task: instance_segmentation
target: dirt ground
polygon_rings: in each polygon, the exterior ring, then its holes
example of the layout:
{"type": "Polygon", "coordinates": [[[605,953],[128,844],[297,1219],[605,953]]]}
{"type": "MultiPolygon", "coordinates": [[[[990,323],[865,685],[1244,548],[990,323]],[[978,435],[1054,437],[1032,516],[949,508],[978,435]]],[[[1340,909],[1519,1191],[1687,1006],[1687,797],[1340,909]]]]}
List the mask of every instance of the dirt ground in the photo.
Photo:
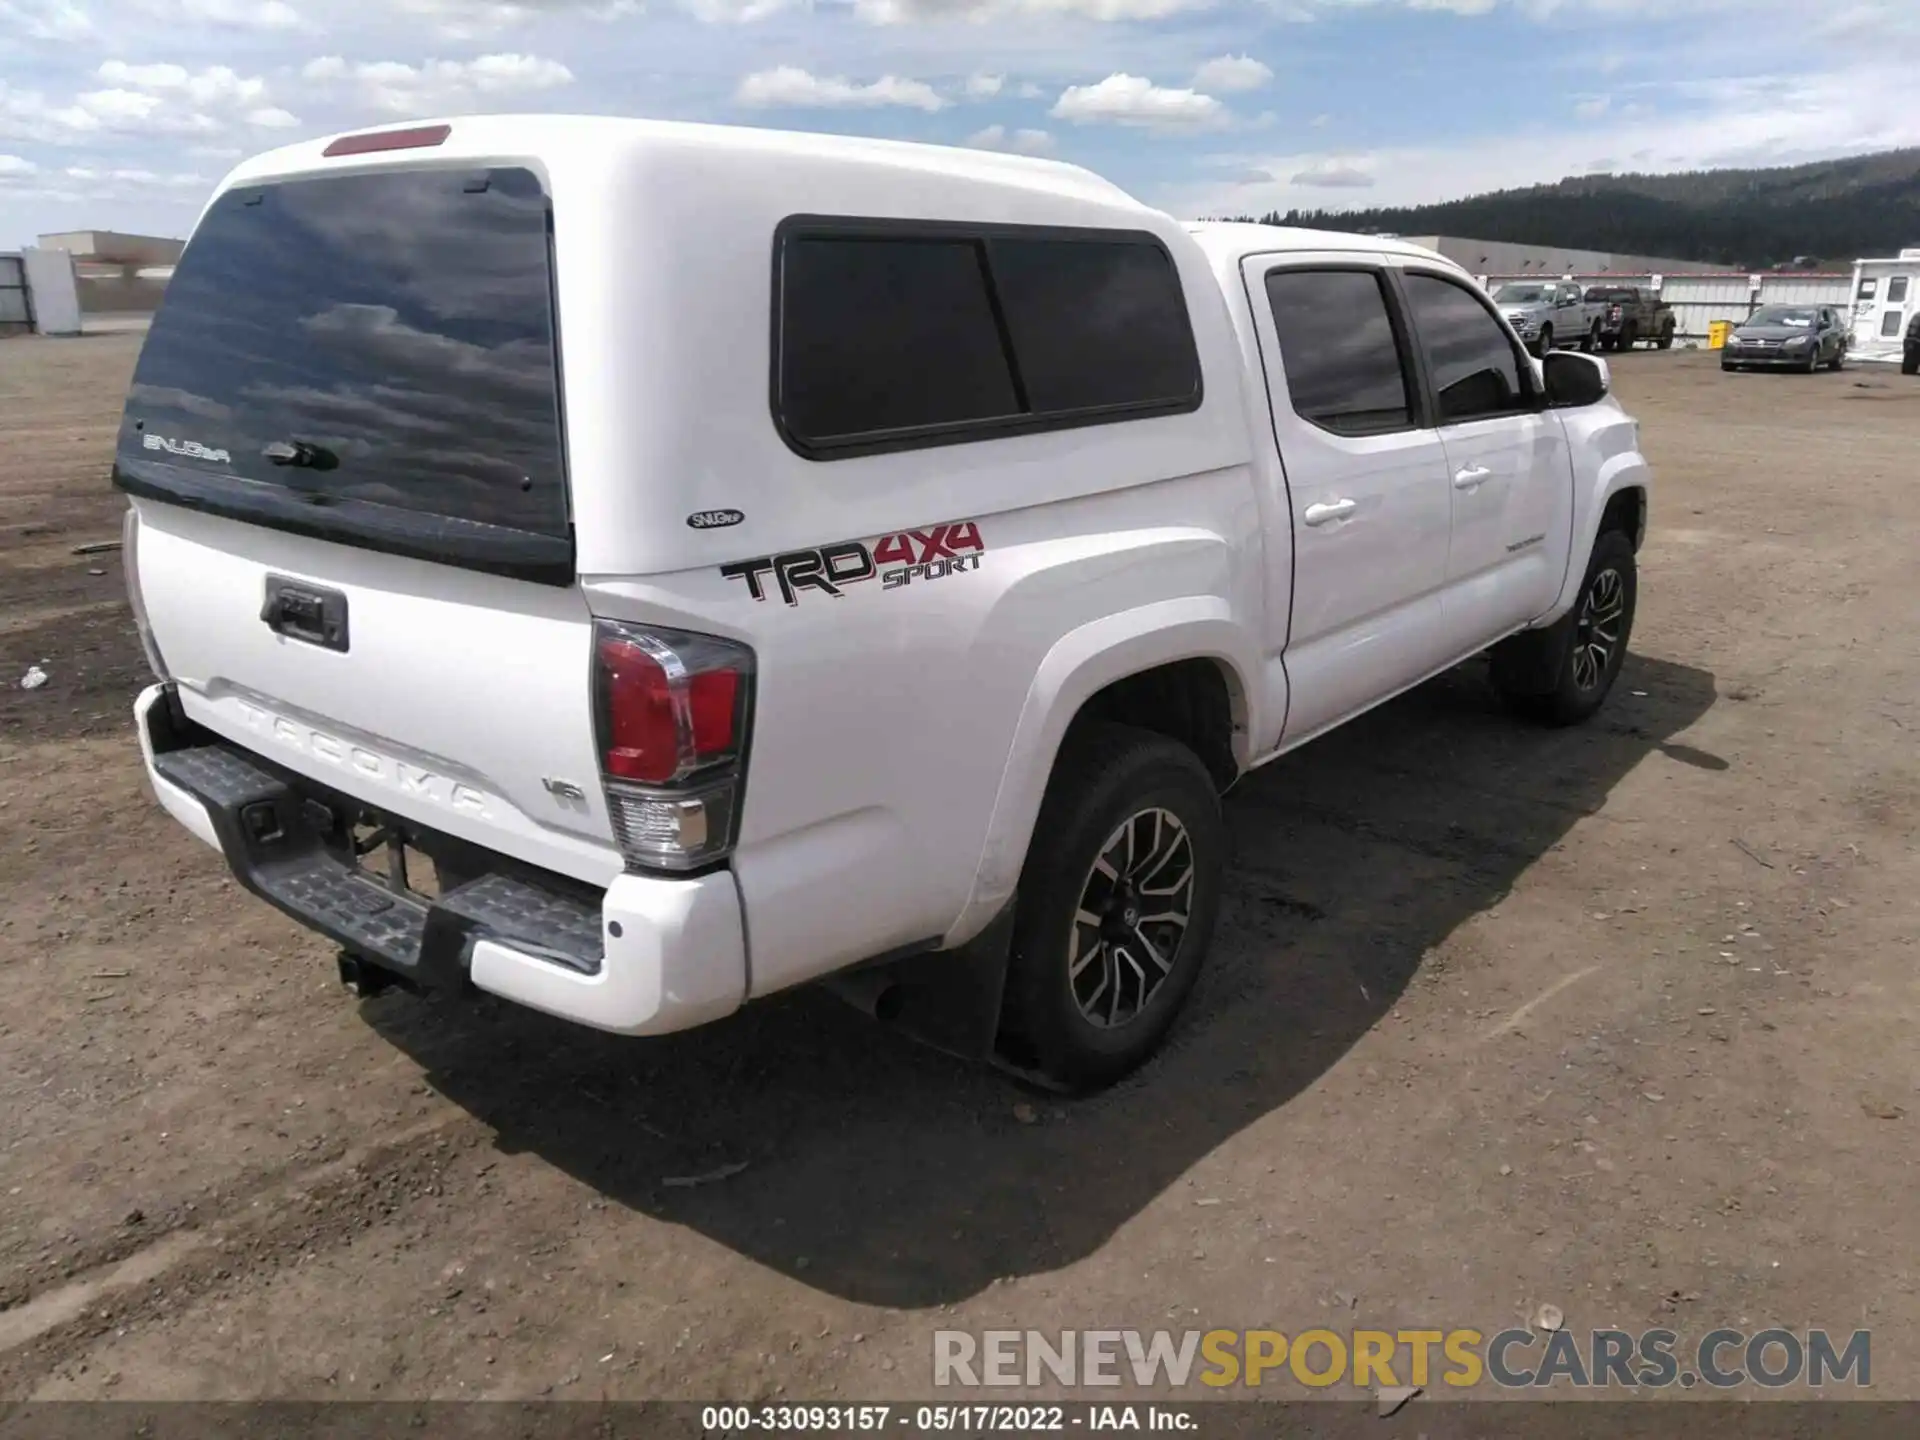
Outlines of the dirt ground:
{"type": "Polygon", "coordinates": [[[145,675],[115,556],[75,557],[75,544],[118,537],[122,505],[106,483],[111,434],[140,337],[0,341],[0,1397],[914,1398],[929,1395],[934,1328],[1477,1327],[1489,1333],[1557,1304],[1574,1328],[1871,1327],[1875,1395],[1920,1398],[1917,1204],[1920,810],[1920,385],[1890,373],[1722,377],[1706,353],[1638,354],[1614,363],[1659,478],[1633,653],[1612,703],[1589,728],[1547,734],[1508,722],[1469,666],[1255,775],[1228,802],[1238,853],[1213,960],[1170,1052],[1116,1092],[1065,1106],[908,1044],[823,994],[797,993],[683,1037],[624,1043],[489,1003],[346,998],[325,944],[243,894],[146,792],[127,708],[145,675]]]}

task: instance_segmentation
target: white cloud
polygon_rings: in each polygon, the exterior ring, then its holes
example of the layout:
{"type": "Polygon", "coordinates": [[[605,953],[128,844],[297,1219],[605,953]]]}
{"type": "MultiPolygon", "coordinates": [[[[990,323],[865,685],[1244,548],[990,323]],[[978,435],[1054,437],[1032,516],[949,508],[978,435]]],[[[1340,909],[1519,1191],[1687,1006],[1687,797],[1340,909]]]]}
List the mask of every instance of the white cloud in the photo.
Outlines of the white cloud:
{"type": "Polygon", "coordinates": [[[1610,96],[1602,95],[1579,100],[1573,107],[1576,114],[1582,118],[1593,119],[1606,115],[1612,107],[1612,100],[1610,96]]]}
{"type": "Polygon", "coordinates": [[[12,89],[0,79],[0,136],[53,144],[95,144],[117,136],[212,136],[245,123],[273,129],[299,125],[299,118],[271,103],[264,79],[242,75],[223,65],[193,71],[172,63],[133,63],[109,58],[93,72],[101,87],[81,91],[65,103],[49,100],[42,92],[12,89]]]}
{"type": "Polygon", "coordinates": [[[857,84],[840,77],[818,77],[799,67],[781,66],[747,75],[740,82],[735,95],[736,103],[753,108],[863,108],[902,107],[931,112],[942,109],[948,103],[925,82],[887,75],[866,84],[857,84]]]}
{"type": "Polygon", "coordinates": [[[139,168],[117,168],[105,170],[83,166],[69,166],[63,172],[67,178],[84,182],[102,182],[106,184],[189,189],[206,187],[211,184],[205,177],[192,173],[161,173],[139,168]]]}
{"type": "Polygon", "coordinates": [[[965,143],[973,148],[1010,152],[1035,156],[1051,154],[1055,148],[1054,138],[1047,131],[1038,129],[1017,129],[1010,132],[1004,125],[992,124],[969,136],[965,143]]]}
{"type": "Polygon", "coordinates": [[[1314,188],[1356,189],[1373,187],[1376,183],[1369,160],[1324,156],[1291,175],[1291,184],[1314,188]]]}
{"type": "Polygon", "coordinates": [[[1180,12],[1207,7],[1213,0],[854,0],[855,13],[872,24],[890,25],[926,21],[963,19],[979,22],[995,19],[1026,17],[1059,17],[1089,19],[1102,22],[1159,20],[1180,12]]]}
{"type": "Polygon", "coordinates": [[[748,24],[764,19],[789,7],[790,0],[681,0],[682,7],[702,22],[748,24]]]}
{"type": "Polygon", "coordinates": [[[968,77],[964,87],[965,95],[971,99],[985,99],[999,95],[1004,87],[1004,77],[996,74],[977,74],[968,77]]]}
{"type": "Polygon", "coordinates": [[[123,128],[154,119],[163,102],[159,96],[123,88],[111,88],[79,94],[76,98],[75,106],[56,115],[78,129],[105,128],[123,128]]]}
{"type": "Polygon", "coordinates": [[[0,0],[0,35],[16,36],[45,41],[71,42],[91,39],[95,33],[94,24],[84,8],[71,0],[0,0]]]}
{"type": "Polygon", "coordinates": [[[16,155],[0,153],[0,180],[23,178],[35,175],[39,172],[39,167],[36,163],[16,155]]]}
{"type": "Polygon", "coordinates": [[[643,12],[642,0],[530,0],[530,4],[514,0],[396,0],[399,12],[428,21],[445,38],[466,40],[494,36],[547,14],[575,14],[606,23],[643,12]]]}
{"type": "Polygon", "coordinates": [[[1223,93],[1239,93],[1259,89],[1272,79],[1274,72],[1262,61],[1243,55],[1223,55],[1204,62],[1195,73],[1192,84],[1196,90],[1223,93]]]}
{"type": "Polygon", "coordinates": [[[141,0],[141,9],[162,19],[196,22],[229,27],[268,30],[289,30],[302,26],[301,15],[285,0],[141,0]]]}
{"type": "Polygon", "coordinates": [[[96,71],[100,79],[114,85],[157,97],[180,96],[197,108],[225,105],[257,103],[266,97],[266,82],[258,77],[242,77],[226,66],[214,66],[192,73],[181,66],[167,63],[134,65],[118,60],[107,60],[96,71]]]}
{"type": "Polygon", "coordinates": [[[1162,88],[1141,77],[1116,72],[1094,85],[1068,87],[1049,112],[1056,118],[1078,124],[1107,123],[1161,130],[1193,130],[1223,125],[1228,117],[1225,107],[1215,98],[1192,89],[1162,88]]]}
{"type": "MultiPolygon", "coordinates": [[[[502,53],[483,55],[468,61],[428,60],[417,66],[398,61],[350,62],[336,55],[318,57],[304,65],[301,76],[311,84],[340,91],[367,108],[398,115],[415,115],[449,110],[493,98],[557,88],[574,83],[573,72],[558,61],[525,54],[502,53]]],[[[262,118],[257,124],[275,123],[262,118]]]]}

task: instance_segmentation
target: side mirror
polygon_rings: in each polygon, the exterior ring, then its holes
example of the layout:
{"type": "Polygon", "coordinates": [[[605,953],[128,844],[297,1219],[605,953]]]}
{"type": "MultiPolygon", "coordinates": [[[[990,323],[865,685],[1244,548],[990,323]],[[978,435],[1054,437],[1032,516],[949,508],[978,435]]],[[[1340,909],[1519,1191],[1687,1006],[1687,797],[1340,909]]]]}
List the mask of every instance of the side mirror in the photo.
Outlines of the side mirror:
{"type": "Polygon", "coordinates": [[[1543,375],[1548,405],[1553,408],[1579,408],[1597,403],[1610,393],[1610,371],[1604,359],[1578,352],[1552,351],[1543,360],[1543,375]]]}

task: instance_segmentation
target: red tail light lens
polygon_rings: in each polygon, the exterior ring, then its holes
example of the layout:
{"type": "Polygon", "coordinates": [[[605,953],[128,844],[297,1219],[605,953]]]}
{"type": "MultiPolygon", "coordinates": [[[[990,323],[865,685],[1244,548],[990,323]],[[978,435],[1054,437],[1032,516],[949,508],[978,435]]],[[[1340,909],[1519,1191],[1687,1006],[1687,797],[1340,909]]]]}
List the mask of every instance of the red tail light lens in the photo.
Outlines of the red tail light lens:
{"type": "Polygon", "coordinates": [[[732,846],[753,688],[753,656],[750,648],[724,639],[601,621],[595,635],[595,706],[603,784],[616,840],[631,866],[685,870],[721,859],[732,846]]]}
{"type": "Polygon", "coordinates": [[[694,675],[690,683],[690,706],[693,747],[696,763],[729,756],[734,749],[742,676],[738,670],[726,669],[694,675]]]}
{"type": "Polygon", "coordinates": [[[646,782],[661,783],[671,780],[679,768],[679,739],[669,677],[664,667],[641,646],[621,636],[602,636],[597,643],[603,702],[604,732],[603,767],[606,774],[646,782]]]}
{"type": "Polygon", "coordinates": [[[404,129],[364,133],[337,138],[324,149],[323,157],[385,152],[399,149],[436,147],[444,143],[451,134],[450,126],[442,124],[404,129]]]}

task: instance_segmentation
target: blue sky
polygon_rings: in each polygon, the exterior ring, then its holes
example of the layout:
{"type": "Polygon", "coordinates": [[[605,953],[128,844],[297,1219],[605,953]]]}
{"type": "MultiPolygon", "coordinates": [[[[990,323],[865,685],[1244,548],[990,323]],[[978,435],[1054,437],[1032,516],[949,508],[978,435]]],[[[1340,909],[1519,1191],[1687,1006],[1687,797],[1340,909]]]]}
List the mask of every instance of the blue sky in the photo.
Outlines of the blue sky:
{"type": "Polygon", "coordinates": [[[1920,0],[0,0],[0,248],[29,243],[37,232],[88,227],[183,235],[217,180],[239,156],[312,135],[428,114],[527,110],[611,113],[835,131],[1031,151],[1083,164],[1179,215],[1418,202],[1591,171],[1780,163],[1920,142],[1920,0]]]}

